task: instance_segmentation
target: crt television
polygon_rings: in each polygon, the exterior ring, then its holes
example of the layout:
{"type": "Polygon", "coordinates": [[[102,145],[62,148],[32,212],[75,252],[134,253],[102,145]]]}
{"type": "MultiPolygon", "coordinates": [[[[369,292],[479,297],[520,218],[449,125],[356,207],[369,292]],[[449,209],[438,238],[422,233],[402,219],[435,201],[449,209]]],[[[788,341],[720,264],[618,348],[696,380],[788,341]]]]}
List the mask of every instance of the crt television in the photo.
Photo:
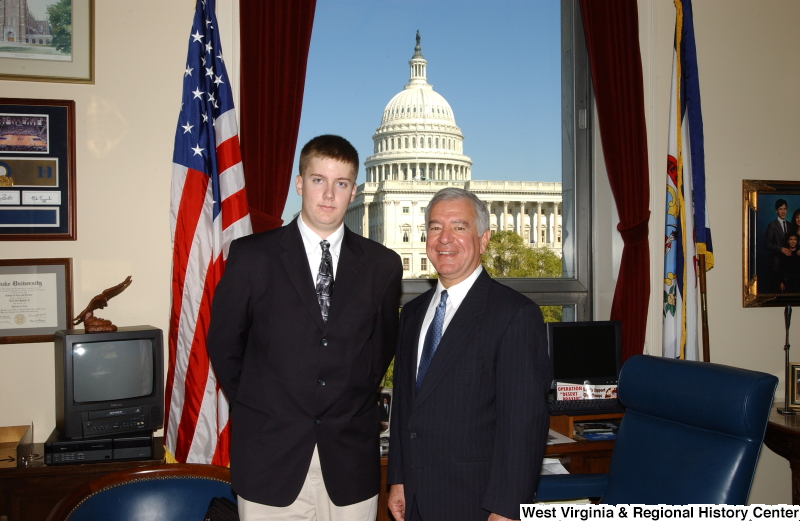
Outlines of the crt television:
{"type": "Polygon", "coordinates": [[[621,338],[619,321],[592,321],[590,322],[564,322],[547,324],[548,348],[554,370],[554,379],[551,386],[554,390],[557,383],[590,384],[600,385],[617,383],[621,365],[621,338]]]}
{"type": "Polygon", "coordinates": [[[83,330],[61,330],[55,332],[55,382],[56,428],[65,438],[80,439],[127,433],[146,432],[163,427],[164,405],[163,340],[162,330],[149,326],[120,327],[117,331],[88,333],[83,330]]]}

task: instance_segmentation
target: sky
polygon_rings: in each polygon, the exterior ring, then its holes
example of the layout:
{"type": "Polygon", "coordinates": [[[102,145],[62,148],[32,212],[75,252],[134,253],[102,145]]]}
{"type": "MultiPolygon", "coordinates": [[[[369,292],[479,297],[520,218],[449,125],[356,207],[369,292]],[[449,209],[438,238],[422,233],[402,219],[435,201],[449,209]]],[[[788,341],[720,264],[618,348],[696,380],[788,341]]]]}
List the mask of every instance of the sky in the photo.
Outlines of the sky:
{"type": "Polygon", "coordinates": [[[47,10],[46,12],[47,6],[57,3],[58,0],[28,0],[27,4],[29,9],[34,16],[39,20],[43,20],[46,18],[47,10]]]}
{"type": "MultiPolygon", "coordinates": [[[[414,52],[416,30],[420,30],[422,54],[427,61],[427,82],[448,101],[464,137],[464,154],[471,158],[473,180],[561,181],[560,44],[560,2],[556,0],[408,0],[317,0],[307,71],[294,174],[301,147],[314,136],[333,132],[347,138],[357,149],[361,163],[356,183],[365,182],[363,161],[373,153],[372,136],[380,124],[383,110],[392,97],[403,89],[409,78],[409,62],[414,52]]],[[[292,182],[283,216],[285,225],[301,207],[292,182]]]]}

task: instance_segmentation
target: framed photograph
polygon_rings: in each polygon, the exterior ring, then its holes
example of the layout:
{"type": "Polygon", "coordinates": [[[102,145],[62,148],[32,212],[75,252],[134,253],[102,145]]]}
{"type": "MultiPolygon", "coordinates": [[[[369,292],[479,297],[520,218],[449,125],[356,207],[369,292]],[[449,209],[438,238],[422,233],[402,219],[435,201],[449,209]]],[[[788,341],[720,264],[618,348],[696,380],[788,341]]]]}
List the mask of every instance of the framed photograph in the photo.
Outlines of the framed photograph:
{"type": "Polygon", "coordinates": [[[53,341],[55,331],[71,328],[73,295],[72,288],[72,258],[52,258],[50,259],[22,259],[0,260],[0,344],[43,342],[53,341]]]}
{"type": "Polygon", "coordinates": [[[39,0],[15,1],[7,0],[5,4],[5,22],[0,40],[0,79],[9,80],[79,83],[94,84],[94,0],[39,0]],[[21,8],[14,9],[15,4],[21,8]],[[26,3],[27,9],[22,8],[26,3]]]}
{"type": "Polygon", "coordinates": [[[775,181],[743,180],[743,306],[748,307],[800,305],[800,247],[799,243],[800,223],[800,181],[775,181]]]}
{"type": "Polygon", "coordinates": [[[75,135],[75,102],[65,100],[16,99],[0,98],[0,241],[19,240],[76,240],[75,135]]]}
{"type": "Polygon", "coordinates": [[[797,381],[800,379],[800,363],[789,363],[790,387],[790,392],[789,394],[791,403],[789,404],[789,408],[794,409],[800,409],[800,382],[797,381]]]}
{"type": "Polygon", "coordinates": [[[381,436],[386,436],[389,432],[391,414],[391,410],[393,394],[393,389],[389,388],[383,387],[379,389],[378,398],[378,403],[380,414],[380,430],[381,436]]]}

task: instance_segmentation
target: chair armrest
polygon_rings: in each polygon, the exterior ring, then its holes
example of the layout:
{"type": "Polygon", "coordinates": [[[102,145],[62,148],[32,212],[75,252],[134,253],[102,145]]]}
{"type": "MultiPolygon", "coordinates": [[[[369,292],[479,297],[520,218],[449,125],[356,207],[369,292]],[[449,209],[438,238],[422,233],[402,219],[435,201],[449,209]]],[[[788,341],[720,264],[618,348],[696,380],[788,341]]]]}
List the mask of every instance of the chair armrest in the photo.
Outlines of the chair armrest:
{"type": "Polygon", "coordinates": [[[560,475],[541,475],[536,496],[536,501],[556,501],[583,498],[599,498],[605,494],[609,479],[608,474],[564,474],[560,475]]]}

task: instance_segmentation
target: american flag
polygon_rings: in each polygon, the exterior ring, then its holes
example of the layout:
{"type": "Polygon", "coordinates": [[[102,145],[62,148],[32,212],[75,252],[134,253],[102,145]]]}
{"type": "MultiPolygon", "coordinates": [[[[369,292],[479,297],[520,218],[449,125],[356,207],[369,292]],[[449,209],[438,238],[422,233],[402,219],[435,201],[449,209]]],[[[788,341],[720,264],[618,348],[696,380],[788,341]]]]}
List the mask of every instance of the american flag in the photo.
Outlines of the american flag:
{"type": "Polygon", "coordinates": [[[226,466],[229,462],[228,403],[217,382],[207,354],[206,343],[212,297],[223,271],[231,240],[252,233],[246,198],[237,127],[229,78],[224,64],[213,0],[198,1],[190,37],[180,113],[175,138],[171,195],[171,226],[173,252],[169,338],[169,366],[166,385],[166,440],[167,460],[173,462],[208,463],[226,466]]]}

